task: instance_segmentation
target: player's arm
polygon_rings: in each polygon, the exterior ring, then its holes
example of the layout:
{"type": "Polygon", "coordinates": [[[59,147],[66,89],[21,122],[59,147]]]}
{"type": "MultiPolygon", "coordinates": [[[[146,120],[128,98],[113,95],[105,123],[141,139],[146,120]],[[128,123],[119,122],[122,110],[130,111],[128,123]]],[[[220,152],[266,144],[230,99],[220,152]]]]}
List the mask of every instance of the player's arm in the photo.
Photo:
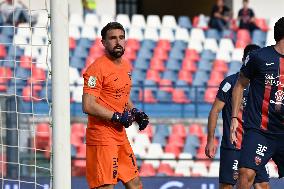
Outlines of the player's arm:
{"type": "Polygon", "coordinates": [[[129,98],[127,105],[127,109],[131,110],[132,109],[134,108],[134,105],[131,99],[129,98]]]}
{"type": "Polygon", "coordinates": [[[232,93],[232,114],[231,121],[230,136],[231,142],[232,144],[237,141],[236,136],[236,129],[238,125],[238,121],[237,119],[241,104],[242,100],[243,94],[244,89],[249,85],[250,80],[241,72],[240,71],[239,77],[236,83],[232,93]]]}
{"type": "Polygon", "coordinates": [[[219,114],[222,110],[225,105],[225,103],[217,98],[216,98],[213,104],[209,114],[208,121],[208,131],[207,142],[205,150],[205,153],[207,157],[212,158],[215,156],[216,151],[216,147],[214,143],[215,135],[215,131],[219,114]]]}
{"type": "Polygon", "coordinates": [[[110,121],[112,117],[114,112],[111,111],[107,109],[101,105],[97,103],[97,97],[94,96],[86,93],[84,93],[82,98],[83,112],[89,115],[95,116],[101,119],[110,121]]]}

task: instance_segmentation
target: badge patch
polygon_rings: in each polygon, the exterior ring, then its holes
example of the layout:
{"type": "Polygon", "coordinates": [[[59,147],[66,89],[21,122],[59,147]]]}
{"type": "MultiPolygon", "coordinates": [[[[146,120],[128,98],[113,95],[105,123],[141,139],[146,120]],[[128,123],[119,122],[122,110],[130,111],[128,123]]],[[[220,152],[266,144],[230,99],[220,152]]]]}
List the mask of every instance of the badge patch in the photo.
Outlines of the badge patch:
{"type": "Polygon", "coordinates": [[[222,89],[222,91],[227,92],[229,92],[227,91],[231,88],[231,84],[227,82],[226,82],[222,89]]]}
{"type": "Polygon", "coordinates": [[[255,156],[255,164],[258,165],[261,163],[261,158],[259,156],[255,156]]]}
{"type": "Polygon", "coordinates": [[[97,81],[96,77],[92,76],[90,76],[88,82],[88,87],[93,88],[94,88],[96,84],[96,79],[97,81]]]}

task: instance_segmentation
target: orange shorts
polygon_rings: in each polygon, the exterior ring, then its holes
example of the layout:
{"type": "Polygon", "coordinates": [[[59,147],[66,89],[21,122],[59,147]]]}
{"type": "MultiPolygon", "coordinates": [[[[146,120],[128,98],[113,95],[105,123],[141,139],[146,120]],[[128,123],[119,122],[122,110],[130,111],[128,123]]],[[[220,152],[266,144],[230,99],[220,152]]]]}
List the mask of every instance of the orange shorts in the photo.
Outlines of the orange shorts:
{"type": "Polygon", "coordinates": [[[107,184],[111,184],[115,185],[120,179],[124,183],[126,183],[139,175],[135,156],[129,143],[128,142],[122,145],[87,145],[86,150],[86,177],[90,188],[95,188],[107,184]]]}

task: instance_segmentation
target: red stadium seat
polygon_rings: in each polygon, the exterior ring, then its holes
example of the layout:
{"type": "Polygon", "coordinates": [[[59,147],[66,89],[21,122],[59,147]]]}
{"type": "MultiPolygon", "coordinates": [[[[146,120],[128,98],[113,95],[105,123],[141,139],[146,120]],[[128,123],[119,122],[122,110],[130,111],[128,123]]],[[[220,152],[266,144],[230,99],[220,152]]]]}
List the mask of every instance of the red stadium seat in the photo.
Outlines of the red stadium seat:
{"type": "Polygon", "coordinates": [[[191,85],[193,80],[192,73],[186,70],[181,69],[178,74],[178,79],[181,80],[186,81],[189,85],[190,83],[191,85]]]}
{"type": "Polygon", "coordinates": [[[136,51],[140,49],[140,44],[138,40],[136,39],[128,39],[127,42],[127,47],[129,47],[134,50],[136,51]]]}
{"type": "Polygon", "coordinates": [[[140,166],[139,176],[143,177],[154,176],[156,175],[156,172],[152,164],[150,164],[142,163],[141,168],[140,166]]]}
{"type": "Polygon", "coordinates": [[[86,146],[87,145],[83,144],[79,146],[76,156],[76,158],[79,158],[74,160],[73,159],[72,174],[74,176],[84,176],[86,171],[86,159],[85,161],[86,155],[86,146]]]}
{"type": "Polygon", "coordinates": [[[32,62],[32,58],[29,56],[21,56],[20,61],[20,67],[27,69],[31,69],[32,65],[33,65],[32,62]]]}
{"type": "Polygon", "coordinates": [[[157,174],[160,174],[168,176],[172,176],[174,175],[174,171],[173,170],[170,166],[169,164],[161,163],[158,168],[157,170],[157,174]]]}
{"type": "Polygon", "coordinates": [[[35,138],[36,136],[35,142],[36,148],[39,149],[44,150],[49,146],[51,137],[51,131],[50,127],[48,123],[40,123],[36,125],[35,130],[35,138]]]}
{"type": "Polygon", "coordinates": [[[161,79],[159,83],[159,89],[165,91],[170,92],[170,93],[174,90],[172,85],[172,81],[167,79],[161,79]]]}
{"type": "Polygon", "coordinates": [[[228,72],[228,63],[227,65],[226,61],[222,60],[218,60],[216,59],[213,63],[213,70],[216,71],[226,73],[228,72]]]}
{"type": "Polygon", "coordinates": [[[218,92],[218,88],[216,87],[209,87],[211,88],[207,88],[205,92],[204,99],[205,102],[210,103],[212,104],[215,100],[217,92],[218,92]]]}
{"type": "Polygon", "coordinates": [[[193,124],[191,124],[189,128],[189,134],[191,135],[195,135],[200,138],[204,135],[202,128],[203,127],[199,124],[195,123],[193,124]]]}
{"type": "Polygon", "coordinates": [[[28,86],[24,87],[22,92],[23,100],[27,102],[29,102],[33,100],[34,101],[39,101],[40,99],[37,94],[37,92],[33,87],[33,91],[31,87],[32,86],[28,86]]]}
{"type": "Polygon", "coordinates": [[[69,48],[73,50],[74,49],[76,48],[76,40],[74,38],[70,37],[69,38],[69,48]]]}
{"type": "Polygon", "coordinates": [[[142,90],[141,92],[140,90],[139,96],[139,100],[142,101],[146,103],[155,103],[157,102],[157,98],[156,100],[151,89],[145,89],[143,94],[142,90]]]}
{"type": "Polygon", "coordinates": [[[194,16],[193,19],[192,26],[196,28],[198,26],[199,20],[199,16],[194,16]]]}
{"type": "Polygon", "coordinates": [[[104,47],[102,43],[101,42],[101,37],[97,37],[92,45],[93,46],[99,46],[100,49],[104,50],[104,47]]]}
{"type": "Polygon", "coordinates": [[[127,59],[132,62],[132,61],[136,59],[136,51],[128,47],[126,47],[125,50],[123,57],[127,59]]]}
{"type": "Polygon", "coordinates": [[[46,80],[46,74],[45,70],[42,70],[44,69],[34,67],[32,70],[32,72],[31,79],[36,80],[46,80]]]}
{"type": "Polygon", "coordinates": [[[165,71],[164,61],[158,58],[155,58],[153,57],[150,62],[150,68],[151,70],[160,71],[165,71]]]}
{"type": "Polygon", "coordinates": [[[183,89],[174,89],[172,94],[172,98],[173,102],[178,103],[182,103],[180,104],[186,103],[190,103],[190,101],[186,95],[183,89]]]}
{"type": "Polygon", "coordinates": [[[186,136],[186,132],[185,125],[180,123],[176,123],[178,124],[174,124],[172,127],[172,133],[173,135],[177,135],[183,138],[187,137],[186,136]]]}
{"type": "Polygon", "coordinates": [[[7,91],[7,87],[8,83],[6,78],[0,78],[0,91],[2,92],[7,91]]]}
{"type": "Polygon", "coordinates": [[[78,136],[78,137],[82,137],[82,139],[85,135],[85,125],[82,123],[73,123],[71,127],[71,133],[78,136]]]}
{"type": "Polygon", "coordinates": [[[168,139],[168,144],[174,146],[181,148],[184,146],[184,139],[180,136],[176,134],[171,134],[168,139]]]}
{"type": "Polygon", "coordinates": [[[244,41],[248,43],[252,42],[251,41],[251,37],[249,31],[245,29],[239,29],[237,32],[237,42],[239,40],[244,41]]]}
{"type": "Polygon", "coordinates": [[[154,52],[153,57],[158,58],[164,61],[167,60],[168,60],[168,52],[166,50],[162,49],[156,47],[154,50],[154,52]]]}
{"type": "Polygon", "coordinates": [[[12,77],[12,70],[10,68],[6,67],[0,67],[0,77],[5,78],[8,80],[12,77]]]}
{"type": "Polygon", "coordinates": [[[196,64],[193,60],[186,58],[184,58],[182,62],[182,66],[181,70],[189,71],[192,72],[196,72],[197,68],[196,64]]]}
{"type": "Polygon", "coordinates": [[[181,151],[181,149],[180,148],[176,146],[171,144],[167,144],[165,148],[165,152],[167,153],[171,153],[175,154],[175,157],[178,157],[181,151]]]}
{"type": "Polygon", "coordinates": [[[156,47],[157,48],[162,49],[166,51],[169,51],[171,49],[171,45],[169,40],[162,39],[164,40],[158,40],[156,47]]]}
{"type": "Polygon", "coordinates": [[[236,43],[236,48],[240,48],[244,49],[250,42],[243,40],[237,40],[236,43]]]}
{"type": "Polygon", "coordinates": [[[6,49],[4,45],[0,44],[0,58],[5,58],[7,55],[6,49]]]}
{"type": "Polygon", "coordinates": [[[194,49],[186,49],[185,54],[185,59],[190,60],[196,62],[200,60],[200,56],[196,50],[194,49]]]}
{"type": "Polygon", "coordinates": [[[100,47],[102,46],[97,45],[93,45],[93,47],[92,45],[89,51],[89,55],[92,56],[98,57],[104,54],[104,50],[100,47]]]}
{"type": "Polygon", "coordinates": [[[149,69],[146,74],[146,79],[149,80],[156,81],[154,82],[159,83],[161,79],[160,76],[159,72],[158,71],[149,69]]]}
{"type": "Polygon", "coordinates": [[[263,18],[255,18],[255,23],[262,31],[266,32],[270,29],[269,28],[265,19],[263,18]]]}

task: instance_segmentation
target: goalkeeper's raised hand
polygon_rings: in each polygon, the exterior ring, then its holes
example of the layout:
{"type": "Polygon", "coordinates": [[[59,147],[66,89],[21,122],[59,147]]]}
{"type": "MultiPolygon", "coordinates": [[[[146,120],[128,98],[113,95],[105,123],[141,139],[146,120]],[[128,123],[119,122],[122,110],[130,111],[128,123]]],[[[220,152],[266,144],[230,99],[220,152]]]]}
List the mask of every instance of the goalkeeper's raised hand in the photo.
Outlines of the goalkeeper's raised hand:
{"type": "Polygon", "coordinates": [[[146,113],[135,108],[134,107],[131,111],[135,118],[135,120],[139,126],[139,129],[140,131],[145,129],[149,123],[149,118],[147,114],[146,113]]]}
{"type": "Polygon", "coordinates": [[[127,128],[133,124],[131,123],[135,120],[135,116],[134,116],[131,111],[124,111],[123,113],[115,112],[114,113],[111,119],[112,123],[113,122],[122,124],[125,128],[127,128]]]}

